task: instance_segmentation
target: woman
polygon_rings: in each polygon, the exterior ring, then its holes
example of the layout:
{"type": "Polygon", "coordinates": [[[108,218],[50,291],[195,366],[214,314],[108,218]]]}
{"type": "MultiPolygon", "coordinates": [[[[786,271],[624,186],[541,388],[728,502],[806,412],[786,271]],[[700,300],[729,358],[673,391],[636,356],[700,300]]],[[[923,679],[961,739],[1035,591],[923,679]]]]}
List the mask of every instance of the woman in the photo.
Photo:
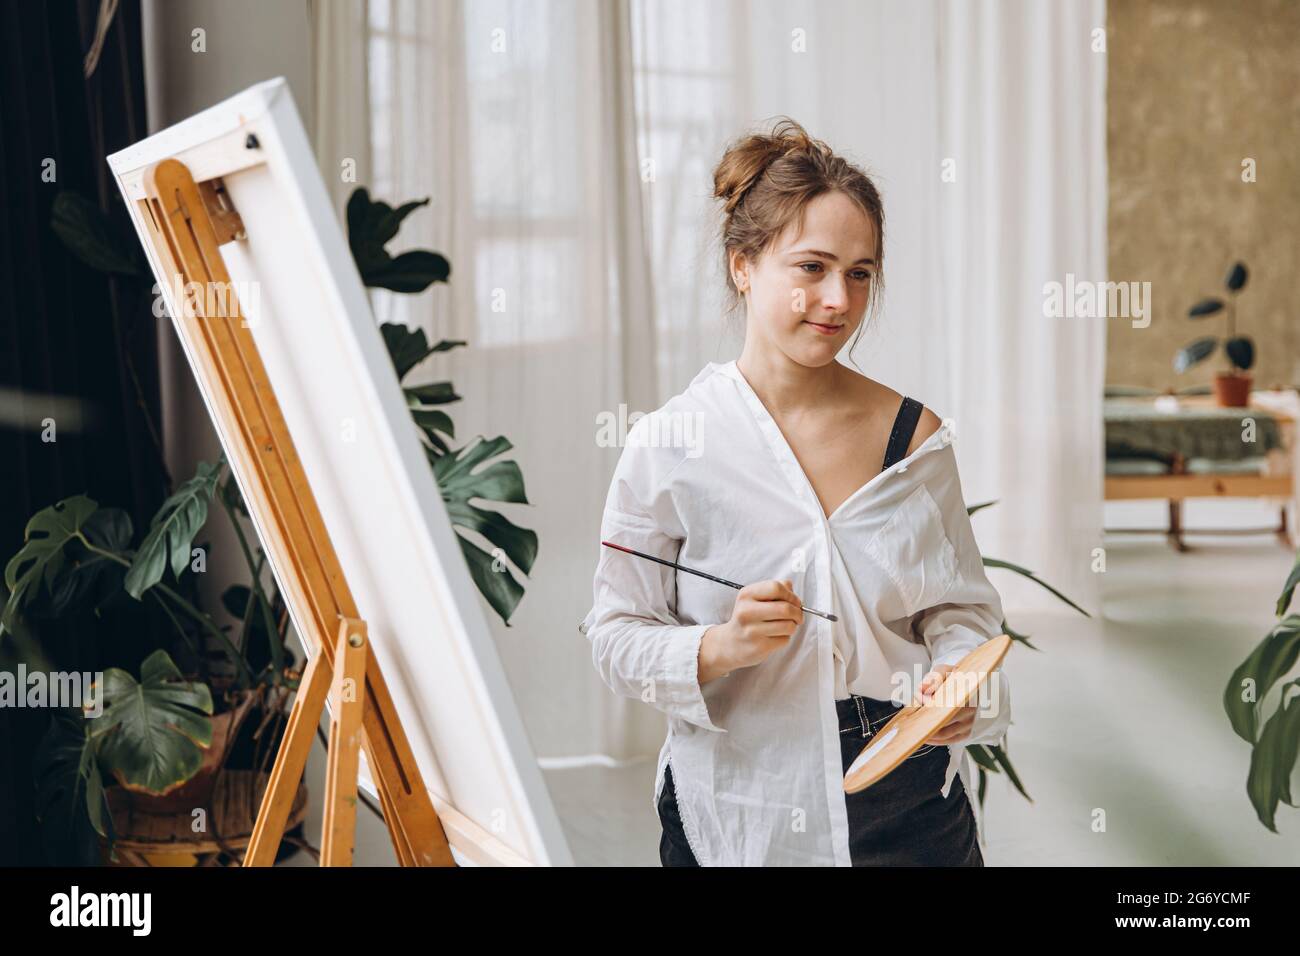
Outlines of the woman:
{"type": "Polygon", "coordinates": [[[983,865],[963,745],[1000,740],[1009,722],[1009,689],[1001,672],[992,674],[982,707],[968,706],[893,772],[865,791],[845,796],[842,774],[903,701],[930,697],[942,676],[971,649],[1000,632],[1001,601],[985,576],[962,497],[949,431],[933,412],[835,361],[838,352],[880,297],[884,210],[871,179],[785,119],[768,135],[749,136],[727,150],[715,171],[715,196],[724,202],[723,242],[728,286],[745,304],[747,334],[739,360],[707,365],[684,392],[632,426],[609,491],[602,524],[602,538],[748,585],[741,591],[602,547],[594,583],[595,604],[583,624],[598,671],[616,693],[638,698],[668,713],[669,729],[656,776],[655,803],[664,830],[659,851],[664,865],[983,865]],[[836,614],[836,623],[801,612],[800,604],[836,614]]]}

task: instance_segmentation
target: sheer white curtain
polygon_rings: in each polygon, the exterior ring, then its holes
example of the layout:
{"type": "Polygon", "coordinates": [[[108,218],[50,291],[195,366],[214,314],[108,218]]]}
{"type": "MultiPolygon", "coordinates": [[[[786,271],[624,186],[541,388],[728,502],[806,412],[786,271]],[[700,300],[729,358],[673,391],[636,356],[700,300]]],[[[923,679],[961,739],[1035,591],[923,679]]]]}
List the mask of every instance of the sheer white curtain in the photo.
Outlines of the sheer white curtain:
{"type": "MultiPolygon", "coordinates": [[[[1105,280],[1105,53],[1093,51],[1096,30],[1105,28],[1104,0],[1055,5],[1025,0],[856,2],[852,0],[721,0],[632,0],[641,150],[657,174],[643,190],[651,228],[662,381],[684,384],[704,360],[735,357],[739,340],[718,338],[722,277],[709,174],[729,138],[776,115],[788,114],[874,175],[886,208],[885,310],[843,361],[927,404],[953,423],[967,501],[1000,500],[973,520],[984,552],[1029,567],[1092,610],[1098,596],[1092,549],[1101,545],[1101,395],[1104,378],[1104,319],[1044,319],[1043,283],[1075,279],[1105,280]]],[[[1061,605],[1008,572],[993,572],[1009,608],[1061,605]]]]}
{"type": "MultiPolygon", "coordinates": [[[[464,401],[447,407],[455,422],[457,447],[480,435],[509,437],[532,505],[490,505],[539,535],[539,553],[523,599],[508,628],[490,611],[489,618],[535,749],[543,756],[638,755],[655,751],[663,728],[639,703],[615,698],[600,684],[578,625],[590,606],[601,510],[619,448],[598,446],[598,414],[653,409],[663,400],[656,374],[649,257],[642,241],[626,6],[593,0],[560,3],[370,0],[366,3],[323,4],[314,43],[319,59],[365,60],[369,116],[357,127],[354,90],[335,95],[333,129],[364,129],[370,142],[356,144],[346,135],[317,144],[322,168],[337,171],[341,154],[370,157],[370,193],[393,204],[429,196],[431,203],[407,218],[390,249],[430,248],[449,257],[451,281],[415,296],[376,292],[372,297],[377,319],[423,328],[431,339],[462,339],[469,345],[432,358],[413,375],[453,382],[464,401]],[[344,55],[333,45],[358,15],[366,25],[344,55]]],[[[328,63],[317,62],[317,76],[329,75],[328,63]]]]}
{"type": "MultiPolygon", "coordinates": [[[[684,387],[705,362],[735,358],[743,337],[743,315],[725,319],[710,172],[728,140],[778,114],[788,114],[876,175],[886,202],[887,298],[881,321],[864,334],[849,363],[953,418],[968,501],[1002,500],[975,520],[984,551],[1029,566],[1092,607],[1096,595],[1090,549],[1099,546],[1103,321],[1043,319],[1042,286],[1066,276],[1105,278],[1104,55],[1090,52],[1092,29],[1104,27],[1104,0],[1071,4],[724,0],[571,0],[567,2],[370,0],[351,54],[366,59],[369,143],[352,151],[370,157],[371,193],[394,202],[430,195],[432,203],[409,218],[394,248],[430,247],[451,258],[451,282],[418,296],[375,295],[377,318],[425,327],[432,338],[464,338],[470,345],[431,360],[423,375],[453,380],[466,401],[451,407],[460,443],[476,434],[509,436],[534,506],[502,509],[541,537],[538,562],[512,626],[494,629],[533,742],[543,757],[637,757],[656,751],[664,728],[655,710],[613,697],[598,680],[576,625],[589,607],[601,508],[619,448],[597,444],[597,415],[650,410],[684,387]]],[[[996,579],[1012,608],[1038,599],[1007,576],[996,579]]],[[[319,143],[322,166],[337,168],[339,143],[319,143]]],[[[331,97],[355,117],[355,89],[331,97]]],[[[317,93],[318,112],[332,110],[328,85],[317,93]]],[[[331,55],[318,27],[318,56],[331,55]]]]}

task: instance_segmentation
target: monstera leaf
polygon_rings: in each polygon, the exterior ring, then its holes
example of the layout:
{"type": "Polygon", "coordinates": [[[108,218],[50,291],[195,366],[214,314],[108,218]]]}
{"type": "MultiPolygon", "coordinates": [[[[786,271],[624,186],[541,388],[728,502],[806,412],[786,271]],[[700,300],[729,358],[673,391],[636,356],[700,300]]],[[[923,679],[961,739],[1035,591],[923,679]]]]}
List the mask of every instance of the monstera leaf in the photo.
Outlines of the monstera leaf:
{"type": "Polygon", "coordinates": [[[216,490],[221,464],[200,462],[195,476],[188,480],[162,504],[152,521],[150,530],[137,551],[125,579],[125,588],[136,600],[140,599],[145,591],[161,580],[168,565],[178,578],[190,562],[193,539],[207,519],[209,504],[216,490]]]}
{"type": "Polygon", "coordinates": [[[169,792],[193,777],[202,763],[202,750],[210,746],[212,735],[211,715],[214,710],[210,692],[206,684],[186,682],[165,650],[153,652],[141,665],[141,679],[138,683],[128,672],[115,668],[105,671],[99,691],[103,702],[103,715],[90,720],[92,737],[102,764],[128,789],[160,795],[169,792]]]}
{"type": "Polygon", "coordinates": [[[36,810],[50,862],[65,865],[93,865],[99,862],[94,833],[107,837],[112,826],[104,796],[102,778],[96,761],[94,744],[88,733],[88,723],[78,710],[55,710],[48,729],[36,753],[34,766],[37,787],[36,810]]]}
{"type": "MultiPolygon", "coordinates": [[[[471,499],[527,504],[522,474],[514,461],[499,461],[475,472],[479,465],[513,447],[505,437],[479,441],[455,452],[436,457],[430,454],[435,476],[453,524],[477,532],[498,548],[526,575],[530,572],[537,554],[538,540],[535,532],[518,527],[498,512],[485,510],[469,503],[471,499]]],[[[460,543],[476,585],[496,611],[507,623],[523,594],[523,589],[504,564],[461,535],[460,543]]]]}
{"type": "Polygon", "coordinates": [[[402,221],[414,210],[429,203],[429,199],[408,202],[395,209],[383,201],[372,200],[364,187],[359,187],[349,198],[346,211],[349,245],[365,286],[385,288],[396,292],[419,293],[436,281],[446,282],[450,275],[450,264],[444,256],[425,250],[409,251],[394,258],[384,246],[395,237],[402,221]]]}
{"type": "Polygon", "coordinates": [[[100,509],[95,501],[79,494],[41,510],[30,519],[25,531],[23,548],[10,560],[5,570],[5,583],[9,596],[0,615],[0,633],[16,631],[22,616],[33,613],[45,616],[59,616],[89,595],[102,599],[114,591],[122,566],[105,555],[90,551],[85,545],[90,544],[105,551],[122,552],[128,548],[132,531],[129,516],[117,509],[100,509]]]}

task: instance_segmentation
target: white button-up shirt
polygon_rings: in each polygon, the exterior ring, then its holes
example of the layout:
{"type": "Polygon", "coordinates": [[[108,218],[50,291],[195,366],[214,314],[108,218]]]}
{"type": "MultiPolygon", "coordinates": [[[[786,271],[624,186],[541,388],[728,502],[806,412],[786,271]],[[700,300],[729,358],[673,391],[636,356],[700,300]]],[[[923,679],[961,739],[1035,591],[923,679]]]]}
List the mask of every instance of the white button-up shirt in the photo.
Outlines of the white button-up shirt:
{"type": "MultiPolygon", "coordinates": [[[[948,428],[940,428],[904,460],[870,480],[826,517],[810,483],[777,425],[734,363],[709,363],[683,392],[631,426],[607,496],[601,538],[739,583],[788,578],[804,606],[836,614],[836,624],[808,613],[788,644],[757,664],[701,685],[697,677],[699,642],[707,628],[729,621],[738,592],[723,585],[602,546],[593,584],[594,605],[582,623],[601,677],[615,692],[651,704],[668,714],[668,734],[656,768],[655,802],[670,759],[683,829],[700,865],[851,865],[835,700],[855,694],[907,703],[931,665],[956,662],[1002,629],[1001,599],[986,577],[964,503],[948,428]]],[[[966,743],[997,743],[1010,722],[1009,685],[999,669],[966,743]]],[[[946,797],[956,774],[973,793],[964,745],[954,745],[941,793],[946,797]]]]}

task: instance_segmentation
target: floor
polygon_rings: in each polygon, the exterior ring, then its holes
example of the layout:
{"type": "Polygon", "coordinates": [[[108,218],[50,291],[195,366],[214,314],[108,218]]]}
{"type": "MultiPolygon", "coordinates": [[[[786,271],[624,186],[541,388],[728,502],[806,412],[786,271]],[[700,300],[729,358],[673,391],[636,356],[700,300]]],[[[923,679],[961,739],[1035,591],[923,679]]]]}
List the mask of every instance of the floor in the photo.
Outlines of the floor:
{"type": "MultiPolygon", "coordinates": [[[[1193,865],[1197,866],[1294,865],[1300,861],[1300,813],[1282,804],[1275,835],[1259,822],[1244,790],[1251,750],[1228,726],[1221,699],[1230,674],[1273,625],[1273,604],[1295,557],[1272,536],[1187,538],[1191,551],[1178,555],[1158,536],[1108,536],[1103,617],[1088,620],[1068,612],[1017,616],[1016,629],[1032,634],[1041,654],[1019,650],[1005,664],[1012,683],[1014,715],[1007,748],[1033,802],[1026,801],[1004,778],[991,780],[984,805],[987,865],[1193,865]]],[[[589,865],[657,865],[658,823],[650,804],[655,763],[648,760],[620,768],[585,768],[546,772],[577,861],[589,865]]],[[[1270,526],[1277,513],[1248,502],[1199,501],[1190,503],[1185,523],[1194,527],[1270,526]]],[[[1125,502],[1108,505],[1107,526],[1160,527],[1164,516],[1159,504],[1125,502]]]]}
{"type": "MultiPolygon", "coordinates": [[[[1282,805],[1276,835],[1259,824],[1244,790],[1251,750],[1229,728],[1221,700],[1230,673],[1271,628],[1275,600],[1294,558],[1274,537],[1221,538],[1188,536],[1191,551],[1178,555],[1158,536],[1108,536],[1103,615],[1090,621],[1069,612],[1014,616],[1017,629],[1032,635],[1040,654],[1017,649],[1004,665],[1012,681],[1014,716],[1007,747],[1033,802],[1025,801],[1004,778],[991,780],[984,807],[987,865],[1192,865],[1196,866],[1295,865],[1300,859],[1300,813],[1282,805]]],[[[588,865],[658,866],[659,823],[650,804],[655,764],[650,758],[621,767],[550,770],[545,773],[577,862],[588,865]]],[[[1191,502],[1185,522],[1192,527],[1270,526],[1277,513],[1249,502],[1191,502]]],[[[366,811],[359,813],[356,863],[391,866],[395,858],[381,821],[366,811]]],[[[1108,527],[1160,527],[1165,515],[1158,503],[1108,504],[1108,527]]],[[[325,756],[317,746],[308,767],[308,781],[322,780],[325,756]]],[[[307,834],[314,845],[320,835],[319,801],[312,801],[307,834]]],[[[289,865],[312,865],[306,854],[298,854],[289,865]]]]}

